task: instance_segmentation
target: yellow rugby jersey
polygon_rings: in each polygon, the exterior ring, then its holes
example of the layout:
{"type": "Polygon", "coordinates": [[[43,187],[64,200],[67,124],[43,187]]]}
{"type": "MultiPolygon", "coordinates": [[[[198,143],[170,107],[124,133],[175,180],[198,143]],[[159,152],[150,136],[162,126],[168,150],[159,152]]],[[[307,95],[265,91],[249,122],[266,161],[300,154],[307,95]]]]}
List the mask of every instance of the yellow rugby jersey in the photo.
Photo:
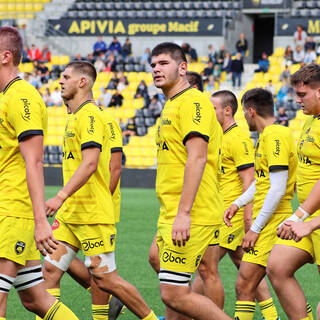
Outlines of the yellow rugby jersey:
{"type": "Polygon", "coordinates": [[[290,213],[292,210],[290,202],[294,194],[294,187],[296,176],[297,158],[296,149],[290,128],[275,124],[274,124],[265,127],[258,140],[255,149],[255,168],[256,192],[254,196],[253,211],[253,219],[257,216],[262,207],[265,198],[270,187],[269,172],[280,170],[288,170],[288,178],[286,192],[282,198],[274,214],[281,213],[290,213]]]}
{"type": "Polygon", "coordinates": [[[33,135],[45,135],[47,130],[47,109],[39,93],[32,85],[16,76],[5,88],[1,94],[0,101],[0,198],[0,215],[28,218],[33,219],[33,214],[32,205],[27,187],[25,162],[20,152],[19,143],[26,137],[33,135]]]}
{"type": "Polygon", "coordinates": [[[239,176],[238,172],[244,169],[249,168],[254,166],[253,144],[249,136],[235,123],[224,132],[222,140],[222,151],[221,184],[221,191],[223,195],[224,205],[224,211],[232,204],[232,202],[236,199],[243,193],[243,183],[239,176]]]}
{"type": "Polygon", "coordinates": [[[65,201],[58,213],[57,217],[66,223],[79,224],[114,224],[115,220],[111,194],[109,189],[110,177],[109,163],[110,161],[110,148],[109,131],[106,118],[105,113],[90,101],[86,101],[80,105],[76,111],[68,116],[64,135],[63,148],[63,176],[65,185],[81,164],[82,160],[82,152],[85,148],[96,147],[100,148],[101,152],[97,169],[85,184],[81,188],[65,201]]]}
{"type": "MultiPolygon", "coordinates": [[[[301,133],[301,134],[297,148],[298,157],[297,180],[297,192],[298,198],[300,203],[303,203],[306,199],[311,191],[315,183],[319,180],[320,176],[320,117],[314,117],[312,116],[306,121],[301,133]]],[[[318,211],[312,216],[319,215],[319,211],[318,211]]]]}
{"type": "MultiPolygon", "coordinates": [[[[103,111],[106,115],[107,121],[107,127],[109,131],[109,137],[110,143],[111,153],[116,152],[122,152],[122,132],[118,123],[114,118],[107,110],[103,111]]],[[[117,224],[120,220],[120,207],[121,203],[120,182],[120,178],[119,181],[115,191],[112,197],[113,202],[114,206],[115,221],[117,224]]]]}
{"type": "Polygon", "coordinates": [[[161,205],[159,219],[159,223],[163,223],[172,224],[177,213],[178,207],[183,186],[184,172],[187,159],[187,152],[185,144],[190,134],[196,134],[204,138],[208,143],[207,161],[202,178],[191,212],[191,220],[192,224],[203,225],[214,225],[222,223],[222,217],[223,203],[220,188],[221,150],[222,131],[221,127],[217,121],[214,109],[210,101],[205,94],[193,88],[187,88],[167,101],[162,112],[156,137],[157,149],[157,165],[156,192],[161,205]]]}

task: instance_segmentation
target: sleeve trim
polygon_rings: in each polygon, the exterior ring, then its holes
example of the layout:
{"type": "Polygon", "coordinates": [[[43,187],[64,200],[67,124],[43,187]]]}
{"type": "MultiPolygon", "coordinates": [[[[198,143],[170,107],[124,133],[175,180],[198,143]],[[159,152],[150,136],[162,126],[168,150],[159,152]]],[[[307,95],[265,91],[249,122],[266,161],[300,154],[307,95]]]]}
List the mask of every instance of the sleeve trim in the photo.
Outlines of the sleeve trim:
{"type": "Polygon", "coordinates": [[[25,131],[19,134],[18,139],[19,143],[20,142],[25,138],[29,136],[38,135],[44,136],[43,135],[43,130],[29,130],[25,131]]]}
{"type": "Polygon", "coordinates": [[[81,151],[88,148],[99,148],[101,152],[102,150],[102,145],[98,143],[93,141],[88,141],[90,142],[83,143],[81,146],[81,151]]]}
{"type": "Polygon", "coordinates": [[[276,171],[284,170],[288,170],[288,166],[286,165],[274,165],[269,167],[269,172],[276,171]]]}
{"type": "Polygon", "coordinates": [[[209,137],[206,135],[204,135],[199,132],[195,131],[192,131],[190,132],[185,136],[183,140],[183,144],[185,145],[191,134],[192,135],[196,135],[202,138],[207,142],[209,142],[209,137]]]}
{"type": "Polygon", "coordinates": [[[238,172],[239,171],[249,168],[254,167],[254,163],[250,163],[242,165],[241,165],[237,167],[238,172]]]}
{"type": "Polygon", "coordinates": [[[111,148],[111,153],[118,152],[123,152],[123,148],[121,147],[113,147],[115,148],[111,148]]]}

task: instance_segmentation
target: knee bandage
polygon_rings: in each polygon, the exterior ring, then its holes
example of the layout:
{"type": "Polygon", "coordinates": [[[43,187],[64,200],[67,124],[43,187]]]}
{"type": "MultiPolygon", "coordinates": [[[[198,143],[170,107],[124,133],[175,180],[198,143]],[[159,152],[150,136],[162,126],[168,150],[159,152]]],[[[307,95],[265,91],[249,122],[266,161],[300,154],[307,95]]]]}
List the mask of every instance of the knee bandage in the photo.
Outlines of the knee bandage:
{"type": "Polygon", "coordinates": [[[0,274],[0,292],[8,293],[10,290],[15,279],[15,278],[9,276],[4,274],[0,274]]]}
{"type": "Polygon", "coordinates": [[[41,264],[36,266],[29,267],[21,269],[20,269],[15,280],[13,284],[16,290],[19,291],[35,286],[43,281],[42,268],[41,264]]]}
{"type": "Polygon", "coordinates": [[[86,256],[85,259],[85,264],[92,274],[107,273],[114,272],[112,271],[116,270],[115,256],[114,252],[110,252],[106,253],[103,253],[98,255],[90,256],[86,256]]]}
{"type": "Polygon", "coordinates": [[[65,272],[66,272],[69,267],[70,263],[72,262],[76,255],[76,252],[67,246],[59,243],[59,247],[53,254],[45,256],[45,260],[52,264],[61,270],[65,272]]]}
{"type": "Polygon", "coordinates": [[[180,286],[189,286],[189,283],[191,279],[192,273],[180,272],[171,271],[167,270],[161,268],[160,270],[159,277],[160,283],[167,284],[175,285],[180,286]]]}

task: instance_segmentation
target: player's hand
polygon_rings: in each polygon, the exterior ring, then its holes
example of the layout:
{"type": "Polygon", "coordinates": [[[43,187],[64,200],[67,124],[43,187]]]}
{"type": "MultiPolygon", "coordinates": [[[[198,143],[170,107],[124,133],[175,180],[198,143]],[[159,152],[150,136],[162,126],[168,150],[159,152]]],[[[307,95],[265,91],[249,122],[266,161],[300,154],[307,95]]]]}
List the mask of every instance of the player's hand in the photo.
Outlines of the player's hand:
{"type": "Polygon", "coordinates": [[[49,216],[53,216],[56,212],[62,205],[64,201],[62,201],[64,200],[57,195],[56,196],[46,201],[45,206],[46,204],[46,215],[49,216]]]}
{"type": "Polygon", "coordinates": [[[190,229],[191,219],[189,214],[178,213],[174,221],[172,228],[172,240],[174,245],[183,246],[185,246],[186,242],[189,240],[190,236],[190,229]]]}
{"type": "Polygon", "coordinates": [[[291,224],[292,238],[297,242],[298,242],[304,237],[312,233],[313,231],[313,229],[309,222],[291,222],[291,224]]]}
{"type": "Polygon", "coordinates": [[[259,234],[250,230],[245,234],[245,235],[242,242],[242,247],[245,251],[249,251],[254,248],[254,246],[259,236],[259,234]]]}
{"type": "Polygon", "coordinates": [[[237,205],[233,204],[231,204],[231,206],[227,209],[225,210],[223,219],[224,219],[225,224],[229,227],[231,227],[232,226],[231,221],[232,218],[236,213],[239,209],[237,205]]]}
{"type": "Polygon", "coordinates": [[[292,238],[292,233],[291,226],[293,222],[294,221],[286,220],[280,224],[277,230],[277,236],[282,239],[289,240],[293,239],[292,238]]]}
{"type": "Polygon", "coordinates": [[[48,221],[44,220],[40,223],[35,223],[35,231],[34,236],[36,244],[37,250],[39,250],[44,257],[47,253],[51,254],[57,247],[58,242],[53,236],[51,227],[48,221]]]}

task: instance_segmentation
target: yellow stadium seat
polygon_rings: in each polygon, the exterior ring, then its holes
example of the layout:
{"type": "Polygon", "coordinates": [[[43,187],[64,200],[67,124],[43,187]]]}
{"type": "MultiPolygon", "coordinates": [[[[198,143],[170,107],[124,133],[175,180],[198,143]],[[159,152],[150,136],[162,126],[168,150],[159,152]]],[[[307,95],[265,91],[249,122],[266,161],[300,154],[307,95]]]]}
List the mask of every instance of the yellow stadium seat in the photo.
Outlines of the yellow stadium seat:
{"type": "Polygon", "coordinates": [[[65,65],[69,63],[70,61],[70,56],[60,56],[59,60],[59,64],[61,65],[65,65]]]}
{"type": "Polygon", "coordinates": [[[30,73],[34,70],[34,66],[33,63],[24,63],[19,65],[19,70],[24,73],[30,73]]]}
{"type": "Polygon", "coordinates": [[[257,81],[255,82],[259,81],[262,81],[264,77],[264,73],[260,72],[258,72],[254,74],[253,81],[257,81]]]}
{"type": "Polygon", "coordinates": [[[142,108],[144,103],[144,99],[142,98],[138,98],[140,99],[135,99],[133,100],[133,104],[135,109],[140,109],[142,108]]]}
{"type": "Polygon", "coordinates": [[[276,49],[275,47],[274,55],[278,57],[283,57],[284,55],[285,49],[282,47],[277,47],[276,49]]]}
{"type": "Polygon", "coordinates": [[[292,74],[299,70],[301,68],[300,64],[293,64],[288,68],[290,69],[290,73],[292,74]]]}

